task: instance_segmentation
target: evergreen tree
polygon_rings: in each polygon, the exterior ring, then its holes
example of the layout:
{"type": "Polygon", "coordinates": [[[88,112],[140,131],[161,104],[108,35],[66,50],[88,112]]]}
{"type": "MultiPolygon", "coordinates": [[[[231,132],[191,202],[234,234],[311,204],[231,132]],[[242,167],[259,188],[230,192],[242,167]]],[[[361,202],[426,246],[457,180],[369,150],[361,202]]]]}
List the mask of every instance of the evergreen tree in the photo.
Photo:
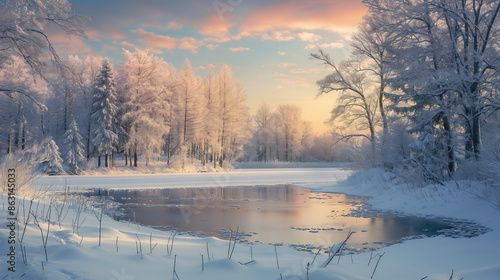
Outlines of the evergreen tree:
{"type": "Polygon", "coordinates": [[[111,66],[106,59],[103,62],[101,70],[98,74],[95,81],[94,95],[93,95],[91,116],[92,132],[92,144],[94,154],[98,156],[98,168],[101,164],[101,156],[105,155],[105,166],[110,167],[114,161],[112,160],[118,144],[118,137],[117,133],[118,127],[118,122],[116,116],[117,108],[116,104],[117,100],[116,86],[113,77],[113,72],[111,66]]]}
{"type": "Polygon", "coordinates": [[[62,167],[62,160],[59,152],[59,148],[52,138],[50,136],[43,141],[41,150],[39,150],[38,155],[38,162],[40,162],[38,166],[38,171],[50,175],[55,175],[63,173],[64,171],[62,167]]]}
{"type": "Polygon", "coordinates": [[[65,151],[64,155],[66,163],[70,168],[71,173],[77,175],[82,173],[81,164],[85,161],[84,150],[84,145],[82,142],[82,137],[80,134],[75,120],[73,119],[69,126],[69,127],[64,136],[65,140],[64,145],[65,143],[65,151]]]}

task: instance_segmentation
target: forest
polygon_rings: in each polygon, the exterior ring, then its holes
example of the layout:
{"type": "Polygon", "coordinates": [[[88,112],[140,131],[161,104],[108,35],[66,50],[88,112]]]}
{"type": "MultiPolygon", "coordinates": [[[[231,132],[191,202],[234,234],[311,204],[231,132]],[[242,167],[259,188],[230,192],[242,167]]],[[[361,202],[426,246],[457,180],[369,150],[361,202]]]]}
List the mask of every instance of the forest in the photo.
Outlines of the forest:
{"type": "Polygon", "coordinates": [[[37,160],[45,173],[56,174],[64,172],[79,174],[87,168],[115,166],[116,155],[129,166],[137,166],[140,157],[146,165],[151,161],[164,160],[171,168],[180,169],[195,162],[202,165],[227,168],[233,161],[350,161],[366,167],[380,166],[393,171],[412,172],[426,180],[439,182],[457,173],[468,177],[495,176],[500,161],[499,98],[500,31],[498,23],[500,4],[495,1],[444,1],[364,0],[368,11],[350,39],[352,52],[346,61],[334,61],[327,52],[320,49],[310,54],[310,58],[331,72],[317,83],[317,99],[326,94],[335,94],[337,99],[328,121],[332,130],[322,135],[313,135],[310,122],[304,120],[300,107],[285,103],[274,108],[264,102],[251,117],[243,85],[234,78],[230,66],[224,65],[200,78],[187,59],[181,69],[177,69],[162,58],[145,49],[121,50],[121,60],[113,63],[105,57],[92,56],[60,58],[44,32],[45,19],[36,16],[44,13],[57,20],[58,25],[70,35],[86,36],[81,24],[83,19],[64,10],[40,6],[34,13],[20,9],[2,10],[2,15],[13,20],[3,23],[0,74],[1,110],[0,150],[3,155],[24,151],[37,160]]]}

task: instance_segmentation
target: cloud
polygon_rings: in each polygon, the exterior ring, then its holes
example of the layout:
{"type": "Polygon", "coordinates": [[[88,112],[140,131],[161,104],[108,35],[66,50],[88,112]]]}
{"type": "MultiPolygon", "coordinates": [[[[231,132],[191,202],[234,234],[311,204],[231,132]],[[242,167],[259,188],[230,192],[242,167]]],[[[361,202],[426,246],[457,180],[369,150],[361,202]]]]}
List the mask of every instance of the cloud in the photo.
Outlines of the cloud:
{"type": "Polygon", "coordinates": [[[256,7],[255,9],[245,14],[240,23],[240,31],[244,31],[254,33],[280,29],[291,30],[327,30],[338,33],[353,32],[365,13],[366,9],[360,1],[344,0],[335,0],[337,1],[325,0],[308,1],[298,0],[276,0],[256,7]]]}
{"type": "Polygon", "coordinates": [[[313,33],[307,32],[300,32],[302,33],[297,33],[297,36],[300,40],[310,42],[315,42],[321,39],[322,37],[319,35],[313,33]]]}
{"type": "Polygon", "coordinates": [[[276,79],[274,80],[280,84],[276,87],[279,88],[287,88],[291,86],[294,87],[307,87],[311,86],[306,82],[302,80],[300,80],[294,79],[296,80],[288,79],[276,79]]]}
{"type": "Polygon", "coordinates": [[[271,32],[271,34],[266,33],[261,36],[262,40],[282,41],[289,41],[295,39],[295,36],[293,35],[288,31],[273,31],[275,32],[271,32]]]}
{"type": "Polygon", "coordinates": [[[136,40],[146,45],[147,46],[157,48],[162,48],[170,50],[176,48],[177,44],[176,39],[168,36],[160,35],[147,31],[142,28],[137,28],[139,29],[132,30],[130,31],[140,37],[136,40]]]}
{"type": "Polygon", "coordinates": [[[137,46],[137,45],[130,43],[126,41],[119,42],[114,41],[113,43],[118,44],[126,48],[133,50],[138,49],[143,50],[147,50],[151,53],[158,54],[164,54],[164,52],[158,49],[153,48],[149,47],[145,47],[145,48],[137,46]]]}
{"type": "Polygon", "coordinates": [[[276,66],[284,68],[287,67],[292,67],[297,65],[293,63],[283,62],[279,64],[276,66]]]}
{"type": "Polygon", "coordinates": [[[75,36],[68,36],[62,32],[54,33],[48,35],[52,43],[59,54],[77,54],[88,53],[92,52],[92,47],[87,44],[87,40],[81,37],[75,36]]]}
{"type": "Polygon", "coordinates": [[[171,50],[178,48],[184,50],[188,50],[194,53],[198,52],[198,48],[204,45],[204,43],[193,37],[174,38],[169,36],[161,35],[157,34],[153,32],[147,31],[142,28],[137,28],[139,29],[131,30],[132,33],[137,35],[138,37],[137,41],[145,45],[150,48],[164,49],[171,50]]]}
{"type": "Polygon", "coordinates": [[[109,51],[114,51],[114,52],[118,51],[118,48],[116,46],[108,45],[103,45],[102,48],[104,52],[109,51]]]}
{"type": "MultiPolygon", "coordinates": [[[[237,41],[243,38],[255,38],[263,40],[283,41],[298,40],[313,43],[319,42],[322,37],[314,32],[319,30],[334,32],[341,36],[351,35],[367,10],[360,1],[344,0],[317,0],[313,1],[293,0],[251,1],[241,5],[231,6],[231,11],[225,12],[221,18],[213,6],[213,1],[186,0],[180,1],[125,1],[113,0],[105,1],[89,0],[87,1],[76,1],[73,6],[75,13],[87,15],[93,19],[89,21],[88,32],[91,40],[98,41],[115,40],[120,41],[125,40],[130,41],[128,30],[133,29],[138,37],[138,42],[153,48],[172,50],[182,44],[183,48],[196,51],[202,44],[188,38],[193,37],[207,44],[219,44],[231,41],[237,41]],[[161,30],[175,30],[186,31],[190,34],[186,40],[176,39],[174,35],[162,33],[145,33],[148,28],[155,28],[161,30]],[[100,9],[95,9],[96,4],[100,5],[100,9]]],[[[237,1],[229,1],[230,4],[237,1]]]]}
{"type": "Polygon", "coordinates": [[[219,44],[208,44],[206,45],[205,45],[207,49],[212,50],[214,50],[220,46],[219,44]]]}
{"type": "Polygon", "coordinates": [[[287,55],[286,54],[286,52],[278,51],[277,53],[281,56],[287,55]]]}
{"type": "Polygon", "coordinates": [[[156,28],[164,30],[174,30],[181,29],[184,25],[181,23],[174,21],[170,21],[166,23],[162,22],[142,23],[141,22],[141,27],[145,27],[156,28]]]}
{"type": "Polygon", "coordinates": [[[237,52],[248,51],[252,50],[250,48],[242,47],[238,47],[236,48],[230,48],[228,49],[232,52],[237,52]]]}
{"type": "Polygon", "coordinates": [[[185,50],[189,50],[194,53],[196,53],[197,52],[199,47],[203,46],[203,42],[199,41],[196,39],[192,37],[184,37],[180,39],[177,39],[178,43],[178,48],[181,49],[185,50]]]}
{"type": "Polygon", "coordinates": [[[336,49],[343,48],[344,46],[343,42],[330,42],[332,43],[328,43],[320,44],[319,47],[323,49],[329,48],[336,49]]]}
{"type": "Polygon", "coordinates": [[[309,44],[305,46],[305,49],[313,49],[317,48],[326,49],[328,48],[333,49],[339,49],[344,47],[344,43],[342,41],[338,41],[338,42],[325,43],[319,44],[309,44]]]}
{"type": "Polygon", "coordinates": [[[323,69],[313,68],[309,69],[299,68],[293,68],[295,69],[290,69],[289,73],[300,74],[306,74],[315,73],[319,73],[325,70],[323,69]]]}

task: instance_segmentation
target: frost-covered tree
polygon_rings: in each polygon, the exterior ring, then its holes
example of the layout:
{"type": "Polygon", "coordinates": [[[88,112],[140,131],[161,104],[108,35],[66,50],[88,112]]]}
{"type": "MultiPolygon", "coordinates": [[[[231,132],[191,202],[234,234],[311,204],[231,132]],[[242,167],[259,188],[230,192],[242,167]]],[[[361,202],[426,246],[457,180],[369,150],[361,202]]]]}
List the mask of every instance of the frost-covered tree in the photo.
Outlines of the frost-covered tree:
{"type": "Polygon", "coordinates": [[[82,141],[83,139],[79,132],[76,121],[73,119],[69,126],[69,127],[64,136],[64,146],[65,144],[64,155],[65,162],[69,167],[71,173],[76,175],[81,174],[82,170],[82,165],[85,160],[85,156],[84,145],[82,141]]]}
{"type": "Polygon", "coordinates": [[[209,71],[204,81],[203,86],[205,105],[202,136],[203,140],[203,146],[201,150],[202,164],[204,165],[215,157],[215,153],[219,150],[218,146],[219,132],[219,101],[217,77],[210,71],[209,71]]]}
{"type": "Polygon", "coordinates": [[[223,65],[219,70],[217,74],[218,91],[217,92],[219,104],[219,118],[218,125],[219,137],[218,146],[219,150],[216,154],[219,162],[219,166],[222,167],[228,162],[232,161],[235,157],[236,151],[242,144],[242,140],[248,138],[248,132],[247,127],[250,121],[246,100],[246,96],[243,91],[241,84],[235,82],[232,76],[232,72],[229,66],[223,65]]]}
{"type": "Polygon", "coordinates": [[[64,171],[62,167],[63,160],[62,159],[59,152],[59,148],[51,136],[50,136],[45,139],[41,145],[41,149],[38,152],[38,160],[39,164],[38,167],[38,171],[50,175],[55,175],[63,173],[64,171]]]}
{"type": "Polygon", "coordinates": [[[146,166],[152,157],[159,155],[162,150],[169,128],[169,115],[171,103],[172,87],[175,71],[170,65],[163,60],[145,51],[136,49],[134,52],[124,51],[123,54],[125,61],[120,70],[120,81],[123,93],[122,108],[123,111],[122,120],[127,129],[127,140],[125,146],[125,153],[134,158],[134,165],[137,166],[137,159],[138,155],[143,155],[146,160],[146,166]]]}
{"type": "MultiPolygon", "coordinates": [[[[83,18],[72,13],[70,3],[65,0],[55,0],[35,1],[5,0],[0,3],[0,59],[10,55],[15,54],[22,58],[32,70],[32,73],[43,77],[46,73],[44,61],[54,61],[57,65],[61,62],[57,53],[50,41],[45,29],[48,24],[59,27],[69,35],[73,35],[86,36],[80,27],[83,21],[83,18]],[[50,57],[46,57],[48,53],[50,57]]],[[[0,92],[7,94],[17,92],[28,98],[35,100],[32,94],[28,91],[3,84],[0,84],[0,92]]]]}
{"type": "Polygon", "coordinates": [[[299,144],[301,139],[301,126],[302,122],[301,115],[301,110],[298,106],[292,105],[282,105],[277,108],[276,117],[280,130],[281,135],[284,140],[284,161],[291,161],[296,155],[299,148],[299,144]]]}
{"type": "Polygon", "coordinates": [[[411,119],[411,132],[422,133],[428,125],[432,126],[435,136],[445,139],[444,154],[447,159],[443,161],[450,173],[455,171],[457,151],[464,150],[463,156],[467,159],[480,159],[482,137],[481,124],[499,108],[499,99],[493,94],[500,89],[498,67],[492,66],[497,64],[500,59],[498,44],[500,40],[498,18],[500,2],[491,0],[451,1],[374,1],[369,0],[365,2],[369,8],[368,13],[382,18],[394,20],[379,27],[383,30],[390,30],[399,34],[398,43],[391,46],[391,52],[393,56],[390,83],[398,91],[388,95],[395,103],[394,110],[411,119]]]}
{"type": "Polygon", "coordinates": [[[176,150],[175,154],[180,164],[181,168],[185,167],[187,156],[193,157],[196,147],[202,137],[202,116],[203,106],[205,105],[201,78],[196,76],[190,62],[186,59],[181,70],[178,72],[172,100],[174,105],[175,125],[176,150]]]}
{"type": "Polygon", "coordinates": [[[342,138],[347,139],[355,137],[363,137],[370,141],[373,158],[376,154],[377,130],[377,121],[378,117],[377,112],[378,107],[377,96],[375,92],[371,90],[372,81],[362,69],[361,62],[354,60],[346,61],[340,65],[333,62],[329,55],[320,50],[318,54],[311,54],[312,57],[321,61],[326,65],[332,68],[333,72],[317,82],[319,88],[319,92],[317,96],[332,92],[338,92],[337,103],[331,112],[330,124],[349,129],[349,132],[342,138]]]}
{"type": "Polygon", "coordinates": [[[272,111],[270,107],[267,103],[262,103],[259,107],[256,113],[253,117],[253,119],[256,125],[256,130],[254,136],[254,140],[256,147],[257,151],[257,161],[269,161],[271,157],[272,137],[271,133],[272,117],[272,111]]]}
{"type": "Polygon", "coordinates": [[[115,82],[113,76],[113,71],[109,62],[105,59],[102,64],[102,67],[95,80],[95,85],[93,97],[93,101],[91,119],[93,152],[98,156],[98,168],[101,164],[101,156],[105,156],[105,166],[109,167],[113,164],[113,160],[118,144],[118,134],[117,134],[119,122],[116,118],[117,110],[116,101],[117,103],[117,95],[115,82]]]}
{"type": "Polygon", "coordinates": [[[29,67],[21,57],[13,55],[0,62],[0,83],[6,87],[17,90],[0,95],[0,116],[1,120],[0,135],[2,141],[0,141],[0,149],[7,153],[13,152],[16,150],[23,150],[29,145],[41,141],[43,136],[46,131],[43,120],[43,116],[46,111],[46,106],[42,103],[47,95],[48,91],[45,83],[40,79],[33,76],[29,67]],[[30,98],[20,92],[30,92],[30,98]]]}

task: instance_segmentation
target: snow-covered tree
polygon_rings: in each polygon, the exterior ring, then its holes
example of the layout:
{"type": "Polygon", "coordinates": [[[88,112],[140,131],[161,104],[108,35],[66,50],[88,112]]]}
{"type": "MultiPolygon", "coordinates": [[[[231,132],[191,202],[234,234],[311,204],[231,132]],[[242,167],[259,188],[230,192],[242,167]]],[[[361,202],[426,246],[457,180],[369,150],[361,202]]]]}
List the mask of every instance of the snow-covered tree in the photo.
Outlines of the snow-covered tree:
{"type": "Polygon", "coordinates": [[[0,83],[8,88],[17,90],[0,95],[0,116],[1,120],[0,135],[2,140],[0,148],[7,153],[25,149],[29,142],[33,143],[41,141],[41,137],[46,131],[43,120],[43,115],[46,111],[46,107],[43,103],[48,91],[45,83],[40,79],[33,76],[29,67],[21,57],[13,55],[1,62],[0,67],[0,83]],[[30,93],[29,97],[20,92],[30,93]]]}
{"type": "Polygon", "coordinates": [[[127,134],[128,138],[125,145],[125,153],[134,157],[134,165],[137,166],[137,156],[142,155],[146,158],[146,166],[151,158],[159,155],[162,150],[168,132],[170,128],[168,119],[170,110],[171,92],[175,70],[167,63],[163,60],[143,50],[136,49],[133,53],[124,49],[123,56],[125,61],[120,70],[120,82],[123,93],[122,108],[123,112],[122,121],[127,129],[127,134]]]}
{"type": "MultiPolygon", "coordinates": [[[[78,16],[71,12],[71,6],[69,2],[65,0],[26,1],[10,0],[5,0],[0,3],[0,47],[0,59],[15,54],[22,58],[32,70],[32,74],[45,76],[44,61],[53,61],[60,65],[60,59],[55,49],[52,45],[46,32],[45,28],[47,24],[51,24],[60,28],[69,35],[73,35],[86,36],[80,27],[83,21],[82,17],[78,16]],[[48,59],[47,54],[49,54],[51,59],[48,59]]],[[[30,92],[22,89],[10,87],[4,84],[0,84],[0,92],[8,94],[15,92],[22,94],[29,98],[33,98],[30,92]]]]}
{"type": "Polygon", "coordinates": [[[69,126],[69,127],[64,136],[64,143],[65,147],[64,152],[64,158],[66,163],[70,168],[70,172],[76,175],[81,174],[82,170],[82,164],[85,160],[85,156],[84,145],[82,142],[82,137],[80,134],[75,120],[73,119],[69,126]]]}
{"type": "Polygon", "coordinates": [[[176,152],[177,160],[181,161],[180,166],[184,169],[186,161],[184,157],[189,156],[193,157],[197,145],[202,137],[202,112],[205,104],[201,79],[195,75],[190,62],[186,59],[181,70],[178,72],[172,100],[174,105],[175,122],[176,152]]]}
{"type": "Polygon", "coordinates": [[[63,173],[64,171],[62,167],[63,160],[62,159],[59,152],[59,148],[51,136],[50,136],[45,139],[41,145],[41,149],[38,152],[38,160],[39,164],[37,170],[45,174],[52,175],[57,175],[63,173]]]}
{"type": "Polygon", "coordinates": [[[233,161],[237,148],[242,146],[242,140],[250,136],[247,128],[250,121],[246,100],[246,96],[243,91],[241,84],[235,82],[232,76],[232,72],[229,66],[223,64],[216,75],[218,86],[217,92],[219,104],[219,118],[218,125],[219,137],[218,146],[219,150],[216,154],[221,168],[228,162],[233,161]]]}
{"type": "Polygon", "coordinates": [[[109,62],[105,59],[103,62],[101,70],[96,77],[93,98],[92,112],[91,116],[92,138],[93,151],[98,157],[98,168],[101,164],[101,156],[105,156],[105,166],[108,167],[112,166],[114,157],[118,144],[118,134],[119,124],[116,118],[117,108],[116,104],[117,100],[117,95],[115,82],[113,76],[113,71],[109,62]]]}
{"type": "Polygon", "coordinates": [[[317,82],[319,89],[318,96],[332,92],[338,92],[337,105],[332,109],[331,113],[330,124],[338,126],[348,128],[349,132],[342,137],[349,139],[355,137],[363,137],[370,141],[373,158],[376,154],[377,130],[377,121],[378,117],[377,112],[378,105],[376,92],[369,90],[372,85],[372,80],[361,69],[361,65],[356,59],[346,61],[339,65],[334,63],[329,55],[320,50],[318,54],[311,54],[312,57],[321,61],[326,65],[332,68],[333,72],[317,82]]]}
{"type": "Polygon", "coordinates": [[[271,132],[271,125],[272,111],[270,107],[267,103],[262,103],[259,107],[256,113],[253,117],[253,119],[256,125],[256,130],[254,136],[254,140],[256,147],[257,151],[257,161],[270,161],[272,151],[271,150],[272,141],[271,132]]]}

